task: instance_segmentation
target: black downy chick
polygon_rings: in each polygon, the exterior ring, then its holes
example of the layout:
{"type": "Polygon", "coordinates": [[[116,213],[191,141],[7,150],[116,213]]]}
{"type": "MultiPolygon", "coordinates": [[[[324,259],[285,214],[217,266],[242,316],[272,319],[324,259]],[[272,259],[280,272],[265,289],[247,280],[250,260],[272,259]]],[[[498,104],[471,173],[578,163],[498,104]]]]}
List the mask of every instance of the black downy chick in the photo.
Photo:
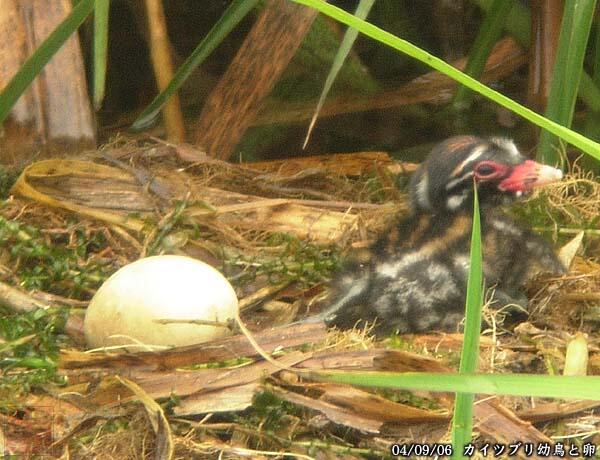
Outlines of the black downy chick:
{"type": "Polygon", "coordinates": [[[539,236],[519,226],[499,209],[499,205],[508,204],[530,193],[532,189],[563,178],[560,170],[527,159],[521,155],[512,141],[504,139],[484,139],[472,136],[460,136],[446,140],[433,149],[426,160],[414,174],[410,184],[411,215],[397,222],[371,249],[369,259],[350,262],[333,283],[333,305],[317,317],[330,325],[349,329],[361,321],[376,322],[375,333],[385,334],[396,331],[403,333],[436,330],[455,331],[464,316],[473,208],[473,182],[477,185],[480,204],[484,279],[487,287],[495,286],[494,305],[500,307],[510,304],[527,306],[527,300],[520,290],[525,281],[536,273],[564,274],[565,270],[548,243],[539,236]]]}

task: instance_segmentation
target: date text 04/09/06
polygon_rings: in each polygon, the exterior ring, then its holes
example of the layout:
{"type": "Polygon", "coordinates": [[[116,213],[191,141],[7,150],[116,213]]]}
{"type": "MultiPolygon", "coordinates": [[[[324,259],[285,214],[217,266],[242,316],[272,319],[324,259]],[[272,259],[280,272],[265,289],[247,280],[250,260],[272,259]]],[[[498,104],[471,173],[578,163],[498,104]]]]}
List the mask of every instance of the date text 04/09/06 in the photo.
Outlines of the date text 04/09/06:
{"type": "Polygon", "coordinates": [[[391,447],[391,455],[400,457],[423,456],[431,457],[440,456],[451,456],[453,453],[453,447],[451,444],[439,443],[429,444],[410,443],[406,444],[393,444],[391,447]]]}

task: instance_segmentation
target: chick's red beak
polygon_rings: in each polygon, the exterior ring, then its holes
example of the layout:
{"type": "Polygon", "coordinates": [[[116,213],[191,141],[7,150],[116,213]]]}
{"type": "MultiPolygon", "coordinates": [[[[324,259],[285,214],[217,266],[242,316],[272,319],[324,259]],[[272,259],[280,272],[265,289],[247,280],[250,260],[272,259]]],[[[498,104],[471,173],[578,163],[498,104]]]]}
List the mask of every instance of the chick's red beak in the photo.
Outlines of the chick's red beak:
{"type": "Polygon", "coordinates": [[[531,160],[526,161],[514,167],[510,175],[501,181],[498,186],[501,191],[512,192],[527,192],[533,189],[562,179],[563,175],[561,170],[547,165],[541,164],[531,160]]]}

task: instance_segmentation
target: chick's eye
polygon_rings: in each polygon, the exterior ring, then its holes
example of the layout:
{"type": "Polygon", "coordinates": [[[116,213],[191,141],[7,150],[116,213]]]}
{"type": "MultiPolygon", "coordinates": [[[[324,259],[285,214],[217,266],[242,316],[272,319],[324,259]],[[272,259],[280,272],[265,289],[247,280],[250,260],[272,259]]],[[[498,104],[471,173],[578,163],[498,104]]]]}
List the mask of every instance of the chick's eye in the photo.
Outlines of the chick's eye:
{"type": "Polygon", "coordinates": [[[487,177],[495,174],[496,172],[496,168],[492,165],[488,163],[483,163],[477,166],[475,171],[478,177],[487,177]]]}

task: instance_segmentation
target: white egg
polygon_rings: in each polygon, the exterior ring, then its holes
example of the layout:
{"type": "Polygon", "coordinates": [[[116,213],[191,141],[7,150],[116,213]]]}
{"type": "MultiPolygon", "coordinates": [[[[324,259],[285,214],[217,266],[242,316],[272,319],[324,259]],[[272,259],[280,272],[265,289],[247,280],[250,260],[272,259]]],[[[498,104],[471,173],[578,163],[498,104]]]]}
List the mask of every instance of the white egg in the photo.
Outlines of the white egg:
{"type": "Polygon", "coordinates": [[[189,257],[166,255],[144,258],[123,267],[106,280],[93,297],[88,307],[84,322],[84,332],[88,346],[94,348],[127,345],[128,352],[201,343],[222,337],[230,333],[230,329],[226,327],[188,323],[174,323],[162,324],[155,320],[198,320],[225,323],[236,316],[238,309],[238,299],[232,287],[221,273],[209,265],[189,257]]]}

